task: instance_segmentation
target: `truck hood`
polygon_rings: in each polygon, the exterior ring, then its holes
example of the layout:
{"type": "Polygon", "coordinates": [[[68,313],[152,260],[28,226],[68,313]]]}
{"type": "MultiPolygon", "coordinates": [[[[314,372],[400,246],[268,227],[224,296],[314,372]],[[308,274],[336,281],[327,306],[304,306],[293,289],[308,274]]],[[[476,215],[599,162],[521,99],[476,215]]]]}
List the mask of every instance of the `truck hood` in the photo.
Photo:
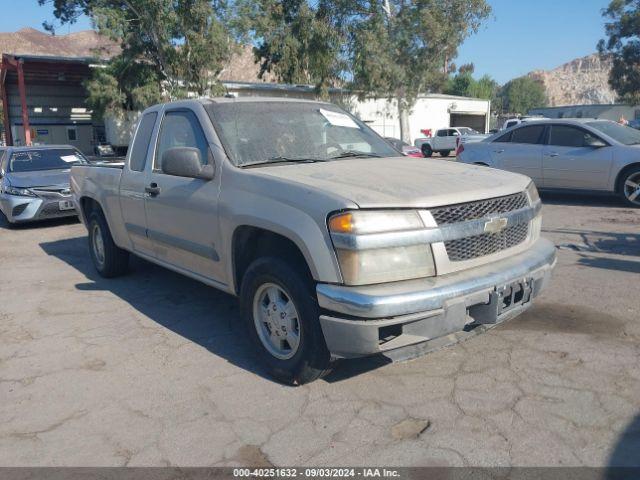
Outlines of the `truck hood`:
{"type": "Polygon", "coordinates": [[[48,186],[68,186],[70,182],[70,169],[55,169],[53,170],[47,170],[27,172],[11,172],[7,173],[6,178],[10,185],[19,188],[41,187],[48,186]]]}
{"type": "Polygon", "coordinates": [[[276,165],[259,168],[261,174],[277,178],[283,182],[291,181],[316,189],[322,190],[357,204],[361,208],[426,208],[443,205],[461,203],[511,194],[523,191],[531,180],[527,176],[480,166],[461,164],[454,161],[424,159],[405,157],[391,158],[348,159],[316,163],[276,165]]]}

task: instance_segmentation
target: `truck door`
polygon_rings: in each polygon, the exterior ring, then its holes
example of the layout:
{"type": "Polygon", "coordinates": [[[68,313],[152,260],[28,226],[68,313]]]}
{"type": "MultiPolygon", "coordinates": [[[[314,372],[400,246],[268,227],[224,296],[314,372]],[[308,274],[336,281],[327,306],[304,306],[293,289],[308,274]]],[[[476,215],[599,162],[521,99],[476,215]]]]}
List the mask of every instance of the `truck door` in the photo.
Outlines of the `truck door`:
{"type": "Polygon", "coordinates": [[[153,247],[146,233],[147,223],[145,209],[145,188],[147,180],[147,175],[145,167],[147,163],[151,163],[153,156],[153,150],[150,146],[152,142],[152,136],[159,112],[152,111],[143,116],[137,128],[121,178],[120,189],[120,202],[124,223],[133,251],[148,256],[155,256],[153,247]]]}
{"type": "Polygon", "coordinates": [[[183,271],[212,280],[219,280],[223,278],[223,270],[218,254],[218,199],[220,188],[220,175],[218,170],[213,180],[182,177],[163,173],[162,168],[163,154],[169,149],[179,147],[191,147],[200,150],[201,161],[205,164],[214,162],[201,122],[195,111],[188,108],[176,108],[165,111],[160,127],[152,168],[147,179],[146,211],[147,215],[147,234],[152,242],[158,259],[183,271]]]}

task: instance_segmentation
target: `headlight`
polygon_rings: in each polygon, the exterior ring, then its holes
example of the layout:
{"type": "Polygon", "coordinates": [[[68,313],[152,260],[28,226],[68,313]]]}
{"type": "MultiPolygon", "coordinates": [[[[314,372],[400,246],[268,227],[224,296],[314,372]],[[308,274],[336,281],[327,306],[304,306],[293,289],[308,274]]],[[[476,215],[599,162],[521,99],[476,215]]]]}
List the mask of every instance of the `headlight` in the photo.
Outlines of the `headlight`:
{"type": "MultiPolygon", "coordinates": [[[[538,215],[532,220],[530,225],[531,231],[531,240],[535,242],[540,238],[540,235],[542,223],[542,217],[538,212],[538,215]]],[[[540,201],[539,194],[534,182],[530,182],[526,190],[527,196],[528,194],[530,204],[532,205],[540,201]]]]}
{"type": "Polygon", "coordinates": [[[9,186],[5,186],[3,189],[6,194],[18,196],[26,196],[35,197],[36,195],[28,189],[26,188],[18,188],[9,186]]]}
{"type": "Polygon", "coordinates": [[[534,204],[541,200],[540,199],[538,191],[534,183],[535,182],[530,182],[528,186],[527,187],[526,192],[529,198],[530,204],[534,204]]]}
{"type": "MultiPolygon", "coordinates": [[[[402,238],[402,233],[425,228],[417,211],[354,211],[335,215],[329,218],[328,225],[336,248],[336,252],[344,283],[348,285],[363,285],[426,277],[435,275],[435,268],[430,245],[426,244],[406,245],[393,245],[397,240],[402,238]],[[385,239],[389,246],[379,248],[363,249],[355,247],[346,247],[342,240],[346,238],[353,239],[380,234],[394,233],[398,234],[385,239]]],[[[345,243],[357,244],[357,241],[345,243]]]]}

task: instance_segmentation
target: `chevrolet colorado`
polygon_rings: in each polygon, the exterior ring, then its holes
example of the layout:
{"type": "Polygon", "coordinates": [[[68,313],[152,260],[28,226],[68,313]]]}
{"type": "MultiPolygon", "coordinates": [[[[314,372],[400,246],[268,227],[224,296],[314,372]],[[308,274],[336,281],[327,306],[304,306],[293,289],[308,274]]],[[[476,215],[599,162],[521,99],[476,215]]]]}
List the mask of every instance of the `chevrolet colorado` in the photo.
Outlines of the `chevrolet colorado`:
{"type": "Polygon", "coordinates": [[[541,204],[535,187],[527,176],[476,166],[403,157],[360,120],[328,103],[292,99],[247,97],[192,100],[156,105],[143,112],[124,164],[73,166],[71,176],[73,199],[88,230],[90,253],[97,272],[108,278],[125,273],[130,252],[239,297],[245,327],[271,374],[283,382],[298,384],[312,381],[328,370],[333,359],[379,354],[431,340],[475,325],[500,323],[527,309],[546,283],[556,259],[553,244],[540,238],[541,204]]]}

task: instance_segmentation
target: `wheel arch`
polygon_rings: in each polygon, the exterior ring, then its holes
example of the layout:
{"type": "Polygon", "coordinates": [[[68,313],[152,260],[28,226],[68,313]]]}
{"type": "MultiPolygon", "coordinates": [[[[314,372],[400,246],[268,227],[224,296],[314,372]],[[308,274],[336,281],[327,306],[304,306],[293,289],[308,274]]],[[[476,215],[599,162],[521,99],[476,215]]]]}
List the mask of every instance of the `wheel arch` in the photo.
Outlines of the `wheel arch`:
{"type": "Polygon", "coordinates": [[[640,162],[636,162],[629,164],[622,168],[616,177],[614,185],[614,192],[618,194],[622,192],[621,187],[622,189],[622,181],[627,173],[631,170],[636,169],[640,169],[640,162]]]}
{"type": "Polygon", "coordinates": [[[238,295],[244,275],[250,264],[256,259],[267,256],[273,256],[295,264],[299,268],[313,281],[314,273],[313,263],[305,255],[302,248],[290,237],[266,228],[248,224],[244,224],[236,227],[232,235],[231,258],[233,290],[238,295]]]}

